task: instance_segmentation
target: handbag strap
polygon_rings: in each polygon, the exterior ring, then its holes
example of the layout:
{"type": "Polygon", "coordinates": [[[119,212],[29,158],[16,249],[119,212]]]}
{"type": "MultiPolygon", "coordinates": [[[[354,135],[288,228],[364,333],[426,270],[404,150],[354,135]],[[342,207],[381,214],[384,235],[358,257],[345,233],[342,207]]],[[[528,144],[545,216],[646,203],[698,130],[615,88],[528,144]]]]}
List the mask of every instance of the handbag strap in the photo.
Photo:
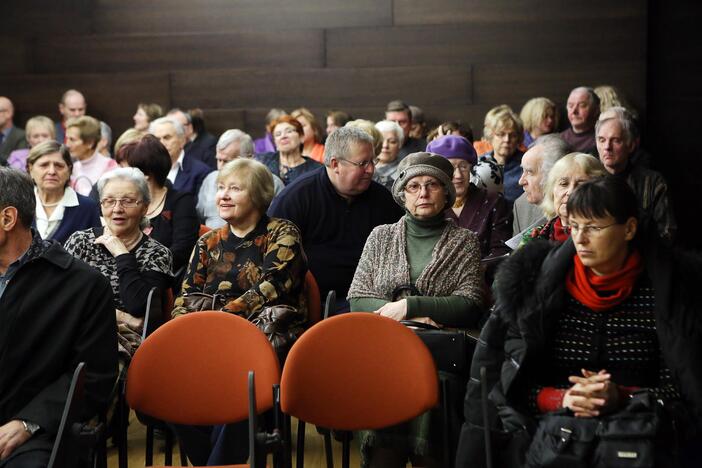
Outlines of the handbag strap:
{"type": "Polygon", "coordinates": [[[428,323],[421,322],[410,320],[401,320],[400,323],[406,326],[420,329],[433,330],[441,330],[441,328],[428,323]]]}

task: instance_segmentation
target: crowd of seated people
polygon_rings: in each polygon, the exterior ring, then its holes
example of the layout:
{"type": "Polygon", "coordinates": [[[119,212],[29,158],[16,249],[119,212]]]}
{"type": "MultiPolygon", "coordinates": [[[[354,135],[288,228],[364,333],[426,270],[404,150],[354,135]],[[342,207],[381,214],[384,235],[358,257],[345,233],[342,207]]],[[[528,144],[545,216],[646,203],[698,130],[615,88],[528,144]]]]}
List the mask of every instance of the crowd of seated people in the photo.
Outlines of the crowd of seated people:
{"type": "MultiPolygon", "coordinates": [[[[271,109],[266,118],[266,135],[256,140],[240,129],[228,129],[218,137],[206,131],[204,112],[139,103],[132,127],[121,134],[112,148],[110,127],[87,114],[87,98],[75,89],[62,95],[57,123],[45,116],[30,117],[24,131],[14,126],[12,101],[0,96],[0,166],[0,203],[0,364],[11,337],[2,331],[11,318],[2,312],[6,304],[14,304],[30,270],[39,277],[71,271],[101,292],[102,321],[71,325],[102,336],[103,349],[89,360],[89,371],[114,380],[117,363],[125,367],[139,345],[150,288],[174,295],[172,318],[210,308],[251,319],[269,307],[290,306],[297,314],[287,324],[298,335],[309,325],[304,284],[308,271],[317,279],[322,301],[330,291],[337,295],[329,315],[358,311],[452,329],[472,329],[481,335],[465,396],[465,414],[451,413],[452,427],[462,427],[455,466],[483,466],[489,455],[501,466],[520,466],[534,459],[545,415],[563,413],[583,419],[607,417],[627,409],[631,397],[646,391],[665,407],[665,417],[676,427],[661,444],[660,459],[696,463],[690,452],[702,412],[696,357],[702,356],[702,328],[694,311],[699,300],[692,291],[702,271],[701,258],[675,250],[676,225],[665,178],[650,168],[656,161],[642,148],[636,113],[617,88],[580,86],[570,91],[563,109],[546,96],[527,100],[518,115],[509,105],[499,104],[486,112],[481,140],[461,121],[445,121],[433,127],[423,110],[397,99],[375,121],[356,119],[338,109],[326,114],[326,132],[310,109],[271,109]],[[485,433],[490,434],[493,452],[485,452],[485,433]],[[568,121],[558,125],[562,110],[568,121]]],[[[401,425],[359,433],[362,466],[442,466],[439,421],[446,417],[435,409],[401,425]]],[[[0,377],[0,467],[20,467],[25,450],[44,456],[54,427],[28,408],[32,396],[23,394],[0,377]]],[[[245,463],[248,453],[245,423],[212,427],[174,427],[189,459],[197,464],[245,463]]],[[[90,410],[102,409],[112,397],[101,390],[90,410]]],[[[60,344],[75,351],[69,339],[60,344]]],[[[58,288],[55,278],[46,285],[58,288]]]]}

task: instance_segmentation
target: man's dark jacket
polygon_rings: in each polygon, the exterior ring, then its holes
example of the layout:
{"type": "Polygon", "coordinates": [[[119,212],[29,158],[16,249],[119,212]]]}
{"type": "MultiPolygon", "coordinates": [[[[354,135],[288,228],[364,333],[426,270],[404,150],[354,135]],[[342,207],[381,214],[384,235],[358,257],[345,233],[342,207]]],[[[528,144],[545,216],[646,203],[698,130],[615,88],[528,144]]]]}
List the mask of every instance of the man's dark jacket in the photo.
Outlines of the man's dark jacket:
{"type": "MultiPolygon", "coordinates": [[[[536,241],[515,252],[499,269],[495,283],[496,307],[482,331],[473,359],[464,408],[465,419],[457,453],[456,467],[485,467],[480,369],[485,366],[488,392],[488,426],[491,431],[494,466],[519,466],[535,424],[524,404],[525,376],[543,364],[543,354],[552,325],[557,322],[559,312],[566,307],[567,295],[565,279],[572,265],[575,253],[574,242],[570,239],[558,247],[546,241],[536,241]]],[[[698,293],[702,280],[702,258],[698,255],[677,253],[665,249],[662,243],[648,240],[640,248],[656,298],[655,314],[657,331],[664,358],[680,388],[684,401],[695,419],[702,422],[702,315],[702,295],[698,293]]]]}
{"type": "Polygon", "coordinates": [[[42,430],[15,450],[15,454],[32,449],[51,449],[59,424],[73,372],[80,361],[86,362],[86,419],[107,406],[117,375],[117,360],[116,325],[111,286],[100,273],[70,255],[56,241],[43,241],[45,247],[42,252],[21,266],[9,282],[0,300],[0,426],[15,418],[38,423],[42,430]]]}

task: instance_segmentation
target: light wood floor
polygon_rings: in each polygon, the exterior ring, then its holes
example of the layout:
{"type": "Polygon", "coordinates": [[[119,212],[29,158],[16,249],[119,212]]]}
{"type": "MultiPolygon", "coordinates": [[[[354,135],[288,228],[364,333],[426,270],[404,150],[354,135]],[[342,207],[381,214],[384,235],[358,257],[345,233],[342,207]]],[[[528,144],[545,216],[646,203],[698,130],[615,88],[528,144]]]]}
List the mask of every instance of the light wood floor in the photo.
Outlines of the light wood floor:
{"type": "MultiPolygon", "coordinates": [[[[133,412],[131,412],[128,433],[128,463],[130,468],[144,467],[145,454],[145,427],[137,420],[133,412]]],[[[306,425],[305,454],[305,466],[311,468],[326,467],[322,436],[318,434],[313,425],[306,425]]],[[[154,461],[156,465],[163,463],[163,453],[164,441],[156,439],[154,461]]],[[[118,468],[117,448],[110,446],[108,450],[108,468],[118,468]]],[[[355,467],[360,466],[357,441],[353,440],[351,447],[351,453],[350,466],[355,467]]],[[[334,467],[341,467],[341,446],[339,442],[333,441],[332,445],[334,450],[334,467]]],[[[292,425],[293,429],[293,467],[296,459],[294,451],[296,438],[297,420],[293,419],[292,425]]],[[[175,466],[180,465],[179,450],[176,443],[173,458],[175,466]]],[[[271,461],[269,456],[269,467],[271,461]]]]}

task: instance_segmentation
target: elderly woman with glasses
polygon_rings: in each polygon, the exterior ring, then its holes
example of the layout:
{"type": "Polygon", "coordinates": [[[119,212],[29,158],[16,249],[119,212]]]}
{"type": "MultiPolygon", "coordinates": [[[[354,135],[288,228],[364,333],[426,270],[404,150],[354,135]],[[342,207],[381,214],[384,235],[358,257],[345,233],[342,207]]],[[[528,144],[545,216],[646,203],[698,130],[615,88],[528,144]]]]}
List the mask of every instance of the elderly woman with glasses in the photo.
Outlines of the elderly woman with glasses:
{"type": "Polygon", "coordinates": [[[586,153],[570,153],[557,161],[549,172],[546,181],[544,191],[544,198],[541,205],[545,217],[548,221],[543,225],[536,227],[530,232],[524,234],[521,245],[537,238],[560,242],[568,240],[569,234],[566,228],[568,224],[568,217],[567,204],[569,197],[577,187],[585,181],[604,176],[606,172],[604,167],[598,159],[586,153]]]}
{"type": "MultiPolygon", "coordinates": [[[[98,190],[105,226],[75,232],[65,243],[65,249],[75,257],[89,264],[105,276],[112,285],[114,305],[118,322],[127,326],[132,330],[138,332],[143,324],[149,291],[153,286],[163,291],[169,287],[172,281],[172,256],[170,250],[142,232],[148,221],[146,214],[151,200],[148,184],[142,172],[135,168],[118,168],[102,176],[98,182],[98,190]]],[[[128,343],[120,341],[127,353],[131,354],[133,342],[128,343]]]]}
{"type": "MultiPolygon", "coordinates": [[[[406,210],[406,215],[394,224],[378,226],[371,233],[365,245],[348,294],[352,311],[369,311],[399,321],[407,319],[445,326],[466,328],[477,326],[483,311],[482,277],[480,270],[480,252],[477,237],[473,232],[459,227],[451,220],[445,220],[444,211],[453,205],[457,194],[452,180],[454,172],[453,165],[444,157],[430,153],[412,153],[402,160],[398,168],[399,174],[392,191],[395,201],[406,210]]],[[[443,432],[436,427],[437,415],[429,412],[409,422],[379,431],[362,432],[361,437],[361,448],[364,466],[392,467],[405,465],[408,459],[415,465],[438,466],[441,443],[436,437],[443,432]]]]}
{"type": "MultiPolygon", "coordinates": [[[[602,464],[615,466],[617,451],[630,453],[639,466],[701,466],[697,444],[694,463],[679,451],[680,459],[668,458],[692,437],[702,417],[702,372],[698,363],[702,352],[702,327],[699,320],[700,294],[690,293],[701,284],[702,260],[699,256],[672,251],[658,241],[655,232],[640,232],[638,200],[623,179],[609,176],[583,182],[567,200],[568,223],[572,238],[561,244],[536,240],[513,254],[500,268],[494,288],[496,306],[482,331],[474,358],[466,396],[464,423],[456,466],[484,466],[482,406],[488,404],[490,429],[495,432],[493,455],[496,466],[521,466],[526,457],[528,466],[544,466],[539,457],[546,447],[536,443],[529,449],[530,437],[548,414],[560,410],[562,437],[569,431],[579,438],[578,428],[590,421],[617,414],[648,397],[650,405],[660,406],[663,430],[651,440],[653,453],[637,452],[636,438],[647,437],[643,430],[624,425],[618,429],[620,437],[628,440],[616,442],[616,432],[608,437],[613,456],[602,464]],[[481,368],[485,368],[489,396],[486,402],[481,397],[481,368]]],[[[567,442],[559,445],[566,457],[547,466],[593,466],[587,450],[573,452],[567,442]]],[[[633,458],[622,457],[621,463],[633,458]]]]}
{"type": "Polygon", "coordinates": [[[273,121],[271,125],[272,129],[272,134],[277,150],[276,152],[259,154],[255,158],[267,166],[271,173],[281,178],[286,186],[301,175],[323,166],[318,162],[303,155],[305,133],[302,124],[292,116],[284,115],[273,121]]]}

